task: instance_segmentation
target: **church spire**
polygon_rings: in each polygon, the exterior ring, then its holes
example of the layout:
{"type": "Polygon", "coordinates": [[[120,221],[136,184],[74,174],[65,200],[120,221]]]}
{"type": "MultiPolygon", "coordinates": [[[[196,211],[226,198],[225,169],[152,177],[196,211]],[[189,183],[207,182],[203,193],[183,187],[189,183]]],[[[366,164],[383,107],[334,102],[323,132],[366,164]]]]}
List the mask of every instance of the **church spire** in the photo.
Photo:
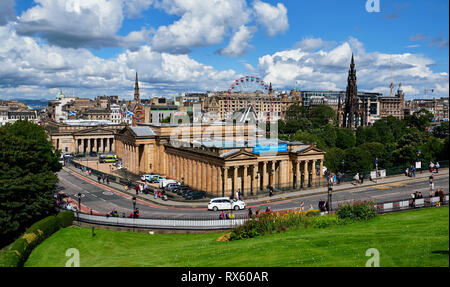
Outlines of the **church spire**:
{"type": "Polygon", "coordinates": [[[134,96],[134,100],[137,102],[140,102],[139,88],[138,81],[138,73],[136,72],[135,88],[134,96]]]}

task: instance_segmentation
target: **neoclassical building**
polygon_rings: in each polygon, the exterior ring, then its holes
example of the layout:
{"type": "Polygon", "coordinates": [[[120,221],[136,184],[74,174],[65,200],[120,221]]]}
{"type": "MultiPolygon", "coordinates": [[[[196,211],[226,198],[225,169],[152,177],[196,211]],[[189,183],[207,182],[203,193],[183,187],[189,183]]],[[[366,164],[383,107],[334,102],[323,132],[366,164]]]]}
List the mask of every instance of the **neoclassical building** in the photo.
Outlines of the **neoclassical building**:
{"type": "Polygon", "coordinates": [[[56,150],[60,150],[62,153],[81,154],[88,154],[92,152],[103,153],[111,153],[115,151],[114,134],[124,128],[125,124],[114,124],[108,121],[68,120],[63,123],[50,122],[46,122],[44,126],[49,138],[56,150]]]}
{"type": "Polygon", "coordinates": [[[204,191],[213,196],[229,196],[239,189],[243,192],[244,196],[254,194],[271,186],[279,190],[296,190],[313,186],[317,186],[325,182],[320,173],[323,168],[324,152],[313,145],[304,144],[299,142],[291,142],[255,136],[253,125],[228,125],[223,122],[203,125],[189,124],[182,125],[164,124],[143,124],[136,127],[126,127],[115,135],[116,154],[122,161],[123,166],[129,171],[135,174],[153,173],[162,175],[180,181],[194,189],[204,191]]]}

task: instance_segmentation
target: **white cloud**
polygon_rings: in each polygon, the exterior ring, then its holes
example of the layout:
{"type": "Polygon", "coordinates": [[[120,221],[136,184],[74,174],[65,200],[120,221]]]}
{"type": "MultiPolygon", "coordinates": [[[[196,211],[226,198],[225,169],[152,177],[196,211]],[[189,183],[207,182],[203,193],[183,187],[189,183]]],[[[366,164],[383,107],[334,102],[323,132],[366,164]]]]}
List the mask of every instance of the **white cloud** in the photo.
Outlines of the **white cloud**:
{"type": "Polygon", "coordinates": [[[188,1],[182,0],[164,0],[155,4],[155,7],[159,7],[168,13],[180,16],[180,19],[167,26],[159,26],[151,43],[155,50],[160,51],[174,53],[186,53],[190,51],[188,47],[194,47],[218,44],[222,42],[227,35],[232,31],[236,31],[239,27],[248,23],[251,19],[251,11],[247,6],[245,0],[218,0],[212,1],[192,0],[188,1]]]}
{"type": "Polygon", "coordinates": [[[225,90],[238,75],[232,70],[219,71],[210,66],[198,62],[185,55],[174,55],[156,52],[148,46],[143,46],[134,51],[128,50],[120,54],[114,59],[103,59],[95,56],[86,49],[63,48],[51,45],[39,43],[34,38],[18,35],[14,30],[13,25],[0,27],[0,38],[2,42],[0,49],[0,93],[4,96],[24,96],[41,98],[52,96],[49,91],[56,88],[66,90],[77,89],[77,96],[94,96],[100,94],[115,94],[132,96],[133,92],[135,71],[138,70],[143,95],[153,93],[161,95],[173,95],[180,91],[193,90],[205,90],[220,89],[225,90]]]}
{"type": "Polygon", "coordinates": [[[141,16],[142,12],[150,8],[154,1],[152,0],[125,0],[124,2],[126,15],[131,18],[136,18],[141,16]]]}
{"type": "MultiPolygon", "coordinates": [[[[390,63],[392,58],[392,75],[395,86],[402,82],[405,94],[411,96],[420,95],[425,88],[429,89],[435,87],[435,96],[448,96],[448,85],[449,79],[447,73],[434,73],[430,67],[435,63],[424,55],[407,53],[401,54],[388,54],[377,52],[366,52],[362,43],[353,37],[348,40],[329,49],[313,50],[300,48],[277,52],[272,55],[265,55],[259,58],[258,70],[266,82],[272,82],[275,87],[284,88],[340,90],[346,90],[348,71],[352,53],[354,53],[358,80],[357,84],[359,90],[376,91],[389,95],[389,85],[391,80],[390,63]]],[[[318,47],[322,40],[309,42],[318,44],[312,46],[318,47]]]]}
{"type": "Polygon", "coordinates": [[[248,42],[252,39],[253,35],[256,31],[256,27],[247,27],[243,25],[240,26],[238,31],[234,34],[229,43],[228,46],[218,51],[219,54],[231,57],[239,57],[245,54],[251,46],[248,42]]]}
{"type": "Polygon", "coordinates": [[[253,1],[253,8],[255,12],[256,17],[256,21],[264,27],[267,34],[273,36],[280,33],[284,33],[289,27],[287,13],[287,9],[282,3],[278,3],[274,6],[259,0],[253,1]]]}
{"type": "Polygon", "coordinates": [[[151,5],[151,1],[145,0],[134,0],[130,1],[118,0],[35,0],[36,4],[22,13],[17,19],[16,25],[16,29],[19,34],[27,36],[36,36],[45,39],[48,43],[62,47],[77,48],[84,47],[98,49],[105,47],[135,48],[150,41],[149,30],[145,29],[138,31],[133,31],[128,35],[123,37],[116,34],[122,26],[124,18],[124,10],[130,16],[137,17],[141,11],[145,10],[151,5]]]}

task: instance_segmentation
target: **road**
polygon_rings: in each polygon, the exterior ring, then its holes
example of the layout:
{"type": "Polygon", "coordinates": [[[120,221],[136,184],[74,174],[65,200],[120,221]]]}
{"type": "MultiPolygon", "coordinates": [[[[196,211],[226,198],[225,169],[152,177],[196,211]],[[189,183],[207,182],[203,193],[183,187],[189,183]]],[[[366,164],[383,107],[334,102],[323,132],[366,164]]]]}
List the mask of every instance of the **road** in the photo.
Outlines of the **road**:
{"type": "MultiPolygon", "coordinates": [[[[82,194],[81,201],[83,205],[93,210],[102,213],[106,213],[116,209],[121,216],[122,213],[129,214],[133,207],[131,197],[125,196],[114,190],[106,188],[104,186],[88,182],[81,178],[73,175],[62,169],[58,174],[59,181],[59,185],[64,188],[63,192],[75,199],[78,193],[82,194]]],[[[413,179],[403,182],[397,182],[375,186],[359,187],[352,189],[332,193],[333,210],[337,208],[340,202],[352,200],[375,200],[379,203],[396,201],[410,198],[410,194],[416,191],[420,191],[424,197],[429,197],[429,186],[428,179],[413,179]]],[[[207,208],[181,208],[161,206],[142,201],[138,201],[136,206],[140,209],[141,217],[182,218],[217,218],[219,213],[205,210],[207,208]]],[[[316,210],[319,199],[327,200],[327,194],[321,195],[314,195],[293,199],[270,203],[249,205],[255,212],[259,207],[263,212],[268,205],[273,210],[291,209],[300,207],[301,202],[304,202],[305,209],[306,211],[311,203],[316,210]]],[[[443,188],[445,193],[448,194],[449,176],[441,176],[434,179],[436,189],[443,188]]],[[[245,216],[248,211],[247,209],[242,211],[234,212],[238,215],[245,216]]]]}

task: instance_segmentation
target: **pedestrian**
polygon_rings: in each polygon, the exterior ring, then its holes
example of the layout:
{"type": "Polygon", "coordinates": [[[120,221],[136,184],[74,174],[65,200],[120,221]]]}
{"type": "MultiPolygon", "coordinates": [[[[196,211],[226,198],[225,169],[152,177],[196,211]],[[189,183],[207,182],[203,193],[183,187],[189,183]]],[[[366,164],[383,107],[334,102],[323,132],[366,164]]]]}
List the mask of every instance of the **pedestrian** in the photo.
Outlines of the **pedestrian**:
{"type": "Polygon", "coordinates": [[[435,167],[436,173],[438,173],[440,166],[440,165],[437,161],[435,167]]]}
{"type": "Polygon", "coordinates": [[[304,211],[304,202],[302,201],[300,206],[300,210],[303,211],[304,211]]]}
{"type": "Polygon", "coordinates": [[[434,169],[434,163],[432,162],[431,161],[429,165],[430,173],[433,173],[434,169]]]}
{"type": "Polygon", "coordinates": [[[256,212],[256,217],[259,217],[260,213],[260,208],[258,208],[256,212]]]}
{"type": "Polygon", "coordinates": [[[88,173],[90,177],[91,175],[91,170],[89,168],[88,173]]]}
{"type": "Polygon", "coordinates": [[[416,169],[415,166],[412,166],[412,176],[415,178],[416,169]]]}
{"type": "Polygon", "coordinates": [[[440,203],[442,204],[444,203],[445,195],[443,189],[440,189],[439,192],[440,203]]]}
{"type": "Polygon", "coordinates": [[[253,212],[251,208],[249,208],[248,215],[249,218],[252,218],[253,216],[253,212]]]}
{"type": "Polygon", "coordinates": [[[358,185],[359,183],[359,173],[357,173],[354,177],[354,178],[356,182],[355,184],[358,185]]]}
{"type": "Polygon", "coordinates": [[[361,172],[359,178],[360,176],[360,184],[363,184],[364,178],[364,174],[362,173],[361,172]]]}
{"type": "Polygon", "coordinates": [[[139,190],[139,186],[137,183],[135,186],[136,195],[138,195],[139,190]]]}
{"type": "Polygon", "coordinates": [[[273,195],[273,190],[272,186],[269,186],[269,197],[272,197],[273,195]]]}
{"type": "Polygon", "coordinates": [[[219,218],[222,220],[225,219],[225,215],[224,211],[222,211],[219,218]]]}
{"type": "Polygon", "coordinates": [[[110,180],[109,179],[109,175],[106,175],[106,182],[109,186],[110,180]]]}
{"type": "Polygon", "coordinates": [[[433,181],[430,185],[430,197],[432,197],[434,193],[434,187],[435,189],[434,183],[433,181]]]}
{"type": "Polygon", "coordinates": [[[239,190],[236,190],[235,195],[236,200],[239,200],[239,190]]]}
{"type": "Polygon", "coordinates": [[[272,212],[271,211],[270,207],[268,205],[265,212],[268,213],[272,212]]]}
{"type": "Polygon", "coordinates": [[[98,175],[98,183],[100,183],[101,177],[102,176],[98,175]]]}
{"type": "Polygon", "coordinates": [[[311,203],[309,206],[309,210],[313,210],[313,207],[311,203]]]}
{"type": "Polygon", "coordinates": [[[325,211],[329,211],[329,204],[328,199],[325,204],[325,211]]]}
{"type": "Polygon", "coordinates": [[[341,182],[342,175],[339,171],[337,178],[337,184],[339,185],[341,182]]]}
{"type": "Polygon", "coordinates": [[[156,199],[158,194],[158,192],[156,188],[154,190],[154,199],[156,199]]]}
{"type": "Polygon", "coordinates": [[[142,184],[139,184],[139,190],[142,195],[144,188],[142,184]]]}

